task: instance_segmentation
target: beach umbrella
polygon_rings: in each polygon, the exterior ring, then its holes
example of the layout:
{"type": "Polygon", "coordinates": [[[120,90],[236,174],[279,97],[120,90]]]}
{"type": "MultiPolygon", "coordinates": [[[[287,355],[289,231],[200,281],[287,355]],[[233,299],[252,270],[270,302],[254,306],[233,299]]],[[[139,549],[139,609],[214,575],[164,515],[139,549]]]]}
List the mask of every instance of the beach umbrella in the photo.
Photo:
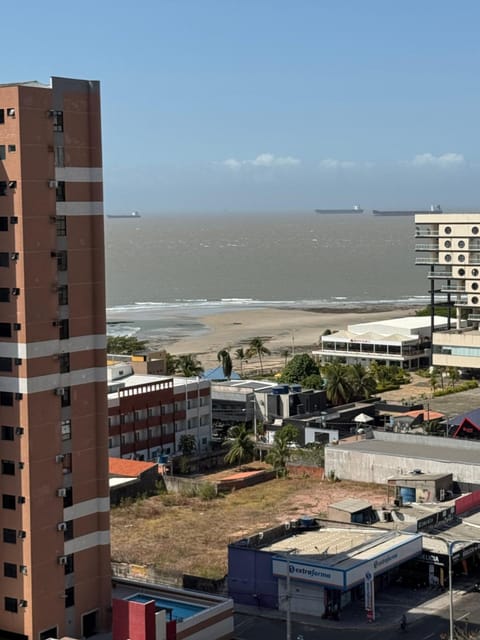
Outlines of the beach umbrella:
{"type": "Polygon", "coordinates": [[[373,421],[373,418],[364,413],[360,413],[352,420],[356,423],[363,424],[373,421]]]}

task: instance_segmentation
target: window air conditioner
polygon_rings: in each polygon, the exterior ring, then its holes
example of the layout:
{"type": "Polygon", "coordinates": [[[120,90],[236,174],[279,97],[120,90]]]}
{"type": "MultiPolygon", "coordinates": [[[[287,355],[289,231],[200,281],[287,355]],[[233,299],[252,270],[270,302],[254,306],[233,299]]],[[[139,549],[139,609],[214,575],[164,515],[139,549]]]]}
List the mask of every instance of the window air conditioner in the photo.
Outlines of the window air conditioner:
{"type": "Polygon", "coordinates": [[[67,527],[67,524],[65,522],[61,522],[57,524],[57,530],[60,531],[66,531],[67,527]]]}
{"type": "Polygon", "coordinates": [[[66,488],[59,488],[57,491],[57,496],[60,497],[65,498],[67,494],[67,492],[66,488]]]}
{"type": "Polygon", "coordinates": [[[59,556],[58,559],[58,564],[64,566],[67,564],[67,556],[59,556]]]}

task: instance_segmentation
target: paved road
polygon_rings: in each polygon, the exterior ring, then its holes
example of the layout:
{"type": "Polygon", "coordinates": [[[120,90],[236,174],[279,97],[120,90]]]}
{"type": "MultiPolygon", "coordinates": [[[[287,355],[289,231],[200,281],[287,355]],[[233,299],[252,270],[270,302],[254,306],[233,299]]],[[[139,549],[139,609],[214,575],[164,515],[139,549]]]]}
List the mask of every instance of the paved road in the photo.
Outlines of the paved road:
{"type": "MultiPolygon", "coordinates": [[[[369,624],[359,620],[356,627],[348,617],[348,609],[345,613],[345,621],[341,620],[335,623],[318,620],[310,623],[293,622],[292,627],[291,640],[379,640],[408,638],[410,640],[440,640],[441,634],[449,632],[449,618],[448,593],[443,596],[420,604],[407,612],[408,627],[406,633],[401,631],[399,625],[402,610],[402,604],[383,605],[383,614],[375,623],[369,624]]],[[[236,639],[241,640],[286,640],[286,627],[284,619],[268,618],[243,613],[236,615],[236,639]]],[[[480,593],[462,593],[456,592],[455,597],[455,618],[457,627],[466,634],[480,629],[480,593]]]]}

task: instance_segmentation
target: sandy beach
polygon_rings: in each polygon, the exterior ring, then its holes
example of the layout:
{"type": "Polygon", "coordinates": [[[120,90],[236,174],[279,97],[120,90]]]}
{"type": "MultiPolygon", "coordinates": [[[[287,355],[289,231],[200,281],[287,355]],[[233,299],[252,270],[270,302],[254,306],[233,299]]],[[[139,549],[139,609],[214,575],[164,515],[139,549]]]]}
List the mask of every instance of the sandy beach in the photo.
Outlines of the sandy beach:
{"type": "MultiPolygon", "coordinates": [[[[284,365],[284,357],[281,352],[288,348],[290,357],[293,351],[297,353],[309,352],[318,345],[320,336],[326,329],[335,330],[345,329],[350,324],[414,315],[415,308],[380,308],[372,306],[359,310],[347,310],[343,312],[317,309],[309,310],[270,308],[236,310],[232,312],[225,312],[201,317],[201,322],[209,329],[203,335],[177,340],[168,345],[168,351],[173,354],[195,354],[205,369],[218,366],[217,354],[220,349],[229,348],[233,356],[238,347],[246,348],[253,337],[259,336],[265,340],[265,345],[273,354],[265,359],[265,369],[277,368],[284,365]]],[[[258,368],[258,359],[252,357],[252,361],[243,365],[244,372],[258,368]]],[[[239,370],[239,362],[233,358],[235,370],[239,370]]]]}

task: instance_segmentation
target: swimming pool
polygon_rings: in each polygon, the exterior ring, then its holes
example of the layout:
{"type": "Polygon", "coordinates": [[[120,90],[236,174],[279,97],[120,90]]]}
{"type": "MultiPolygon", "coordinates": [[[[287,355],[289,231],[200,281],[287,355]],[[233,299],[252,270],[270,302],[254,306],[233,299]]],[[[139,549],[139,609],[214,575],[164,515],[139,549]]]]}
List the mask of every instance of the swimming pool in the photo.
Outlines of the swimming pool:
{"type": "Polygon", "coordinates": [[[208,607],[205,606],[192,604],[182,601],[160,598],[146,594],[138,593],[128,598],[128,600],[143,603],[154,601],[156,606],[160,609],[165,609],[167,612],[167,619],[180,621],[203,611],[208,607]]]}

